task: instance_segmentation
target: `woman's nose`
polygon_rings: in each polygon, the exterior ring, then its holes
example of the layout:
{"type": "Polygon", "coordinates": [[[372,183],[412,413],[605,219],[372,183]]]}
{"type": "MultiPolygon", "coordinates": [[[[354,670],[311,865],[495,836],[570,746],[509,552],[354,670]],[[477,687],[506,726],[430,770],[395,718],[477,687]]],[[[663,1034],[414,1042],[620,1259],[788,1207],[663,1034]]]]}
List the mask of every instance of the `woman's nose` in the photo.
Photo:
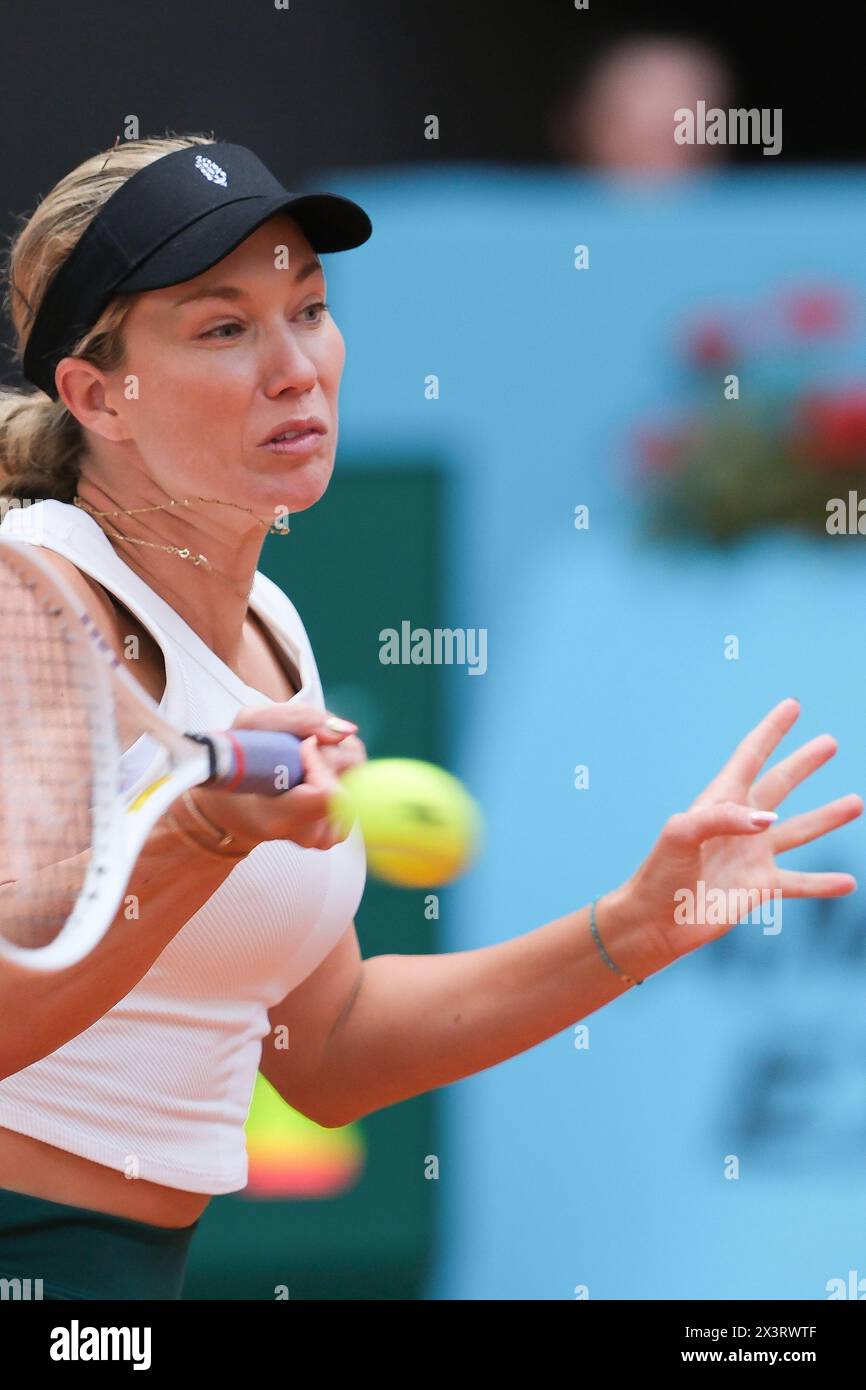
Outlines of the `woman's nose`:
{"type": "Polygon", "coordinates": [[[288,386],[301,390],[308,389],[315,385],[318,377],[318,369],[315,361],[307,352],[291,327],[287,325],[274,331],[262,349],[262,373],[268,390],[276,393],[288,386]]]}

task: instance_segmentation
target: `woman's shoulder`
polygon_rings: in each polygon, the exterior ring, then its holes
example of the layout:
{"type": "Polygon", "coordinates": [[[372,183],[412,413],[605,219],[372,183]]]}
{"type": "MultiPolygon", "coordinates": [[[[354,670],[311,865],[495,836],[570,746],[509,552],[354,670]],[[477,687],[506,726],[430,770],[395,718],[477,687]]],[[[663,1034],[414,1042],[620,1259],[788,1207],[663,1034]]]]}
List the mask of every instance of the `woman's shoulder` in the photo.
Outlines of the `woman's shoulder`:
{"type": "MultiPolygon", "coordinates": [[[[75,602],[82,607],[109,647],[120,657],[124,657],[128,626],[120,620],[121,610],[116,599],[99,582],[83,571],[69,558],[46,545],[38,545],[39,560],[70,592],[75,602]]],[[[140,670],[137,663],[133,663],[134,671],[150,694],[154,694],[154,683],[158,683],[157,677],[151,677],[143,662],[140,670]]],[[[124,607],[122,612],[128,620],[132,617],[124,607]]]]}
{"type": "Polygon", "coordinates": [[[70,589],[75,597],[85,608],[88,614],[101,629],[106,619],[113,629],[114,623],[114,607],[103,586],[84,572],[69,558],[45,545],[38,546],[40,561],[70,589]]]}

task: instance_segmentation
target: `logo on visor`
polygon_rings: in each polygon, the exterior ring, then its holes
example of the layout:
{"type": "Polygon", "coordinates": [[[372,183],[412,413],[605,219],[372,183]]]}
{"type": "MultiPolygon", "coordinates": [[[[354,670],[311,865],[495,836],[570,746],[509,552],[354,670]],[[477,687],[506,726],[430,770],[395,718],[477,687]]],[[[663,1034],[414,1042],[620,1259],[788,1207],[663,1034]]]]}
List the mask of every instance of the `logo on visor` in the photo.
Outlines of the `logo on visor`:
{"type": "Polygon", "coordinates": [[[224,170],[210,159],[198,154],[195,160],[195,167],[209,180],[223,187],[227,187],[227,176],[224,170]]]}

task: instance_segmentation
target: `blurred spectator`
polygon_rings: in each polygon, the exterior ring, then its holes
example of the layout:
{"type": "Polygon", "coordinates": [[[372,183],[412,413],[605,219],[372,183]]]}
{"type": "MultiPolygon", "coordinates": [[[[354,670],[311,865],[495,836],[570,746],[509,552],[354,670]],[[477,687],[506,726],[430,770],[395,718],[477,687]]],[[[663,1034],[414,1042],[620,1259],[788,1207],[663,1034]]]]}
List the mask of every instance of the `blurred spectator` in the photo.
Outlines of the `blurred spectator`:
{"type": "Polygon", "coordinates": [[[728,145],[678,144],[674,140],[675,112],[685,106],[695,111],[697,100],[703,100],[708,108],[728,109],[733,101],[734,78],[729,64],[714,47],[697,38],[634,36],[614,41],[596,58],[581,80],[572,81],[552,109],[548,126],[551,142],[559,159],[566,165],[597,168],[629,174],[671,176],[701,170],[728,158],[728,145]]]}

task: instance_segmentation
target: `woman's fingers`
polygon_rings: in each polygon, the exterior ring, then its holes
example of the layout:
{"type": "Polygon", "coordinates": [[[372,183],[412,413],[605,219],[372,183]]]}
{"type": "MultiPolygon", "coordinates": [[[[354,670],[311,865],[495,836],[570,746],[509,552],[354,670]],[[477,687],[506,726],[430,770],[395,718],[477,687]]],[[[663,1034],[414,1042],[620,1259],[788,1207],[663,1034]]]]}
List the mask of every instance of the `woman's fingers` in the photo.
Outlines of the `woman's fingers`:
{"type": "Polygon", "coordinates": [[[275,702],[269,705],[244,707],[237,713],[231,728],[268,730],[280,732],[290,732],[302,738],[312,734],[323,725],[327,717],[326,713],[313,706],[300,702],[293,704],[275,702]]]}
{"type": "Polygon", "coordinates": [[[340,742],[334,746],[321,746],[319,751],[335,774],[340,776],[349,769],[367,760],[366,750],[362,741],[354,735],[342,736],[340,742]]]}
{"type": "Polygon", "coordinates": [[[665,854],[684,858],[695,854],[706,840],[722,835],[763,833],[777,818],[774,813],[731,801],[721,801],[695,807],[671,817],[663,828],[659,846],[665,854]]]}
{"type": "Polygon", "coordinates": [[[810,842],[835,829],[855,819],[862,814],[864,803],[858,794],[850,794],[815,809],[780,822],[770,830],[770,839],[774,853],[780,853],[810,842]]]}
{"type": "MultiPolygon", "coordinates": [[[[305,779],[285,794],[287,801],[291,797],[292,814],[302,813],[305,821],[313,822],[328,817],[331,793],[338,787],[338,780],[317,749],[315,736],[311,736],[300,743],[300,756],[305,779]]],[[[274,815],[279,816],[282,809],[282,796],[269,799],[274,815]]]]}
{"type": "Polygon", "coordinates": [[[307,804],[304,808],[309,817],[308,846],[321,849],[329,848],[346,838],[346,833],[340,831],[330,818],[330,802],[332,793],[339,788],[339,781],[317,745],[317,737],[313,735],[301,743],[300,752],[306,780],[295,789],[296,794],[308,789],[307,804]]]}
{"type": "Polygon", "coordinates": [[[751,788],[750,800],[753,805],[766,809],[775,809],[795,787],[834,756],[838,747],[837,741],[831,734],[822,734],[810,740],[767,771],[751,788]]]}
{"type": "Polygon", "coordinates": [[[338,744],[356,732],[358,726],[350,721],[343,721],[326,709],[322,710],[302,702],[292,703],[275,702],[269,705],[245,707],[239,711],[231,727],[245,729],[257,729],[291,733],[302,739],[314,735],[321,742],[329,745],[338,744]]]}
{"type": "Polygon", "coordinates": [[[330,815],[330,798],[339,785],[339,774],[367,758],[362,742],[352,736],[340,736],[345,740],[336,747],[319,746],[319,736],[317,732],[301,743],[301,759],[306,781],[295,788],[290,794],[304,802],[304,813],[307,824],[303,842],[307,848],[329,849],[347,837],[335,824],[330,815]]]}
{"type": "Polygon", "coordinates": [[[323,750],[318,747],[316,734],[300,742],[300,755],[305,774],[305,784],[309,787],[321,792],[326,798],[339,787],[338,778],[323,754],[323,750]]]}
{"type": "Polygon", "coordinates": [[[852,875],[832,872],[804,872],[780,870],[777,877],[777,886],[785,898],[829,898],[843,896],[854,892],[857,887],[857,881],[852,875]]]}
{"type": "Polygon", "coordinates": [[[736,786],[751,787],[762,767],[799,716],[800,708],[797,699],[789,698],[781,702],[765,716],[763,720],[744,737],[718,775],[695,802],[695,807],[702,805],[724,787],[729,790],[736,786]]]}
{"type": "Polygon", "coordinates": [[[320,742],[328,744],[337,744],[351,740],[356,733],[359,726],[350,721],[346,721],[325,710],[323,723],[316,731],[316,735],[320,742]]]}

